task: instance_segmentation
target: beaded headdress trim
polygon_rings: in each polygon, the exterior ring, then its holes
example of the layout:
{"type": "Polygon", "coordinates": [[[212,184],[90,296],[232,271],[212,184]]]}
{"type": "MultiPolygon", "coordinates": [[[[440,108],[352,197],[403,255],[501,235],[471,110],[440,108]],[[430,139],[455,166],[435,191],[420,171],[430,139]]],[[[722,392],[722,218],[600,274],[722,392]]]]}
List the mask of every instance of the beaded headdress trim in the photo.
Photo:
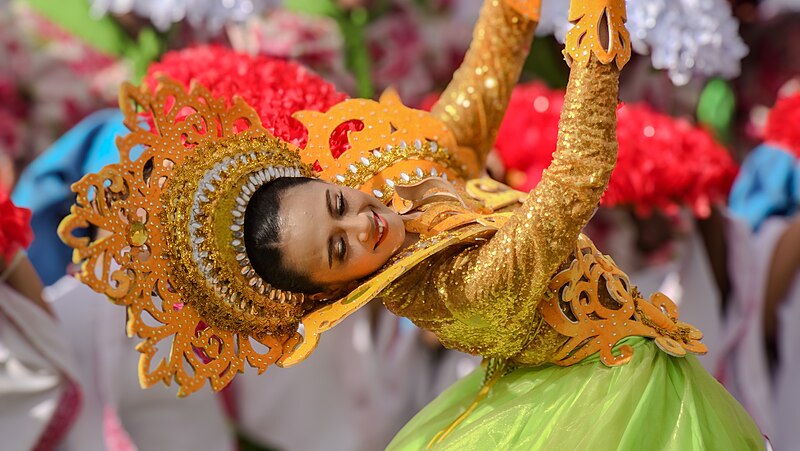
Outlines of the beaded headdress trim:
{"type": "Polygon", "coordinates": [[[247,202],[259,187],[279,177],[310,177],[362,190],[388,204],[392,202],[396,186],[432,177],[455,181],[476,177],[479,167],[467,157],[469,150],[459,148],[449,128],[428,113],[404,107],[395,93],[387,92],[377,101],[358,99],[342,101],[325,112],[300,112],[293,116],[306,126],[310,140],[302,149],[270,136],[253,109],[238,98],[228,105],[223,98],[214,98],[203,85],[193,84],[188,90],[172,80],[162,79],[156,90],[125,84],[120,91],[120,106],[131,133],[117,140],[121,161],[86,176],[72,186],[78,198],[59,228],[59,236],[74,249],[74,260],[82,265],[77,278],[128,310],[127,333],[141,337],[140,381],[144,387],[174,380],[180,385],[179,395],[189,395],[209,380],[215,390],[222,389],[247,363],[262,372],[272,363],[295,364],[312,352],[318,335],[371,299],[401,271],[385,269],[348,296],[320,307],[301,294],[275,289],[254,272],[244,247],[242,229],[247,202]],[[330,138],[342,123],[358,120],[364,127],[347,133],[347,151],[334,157],[330,138]],[[88,226],[103,230],[111,235],[100,239],[84,238],[88,226]]]}

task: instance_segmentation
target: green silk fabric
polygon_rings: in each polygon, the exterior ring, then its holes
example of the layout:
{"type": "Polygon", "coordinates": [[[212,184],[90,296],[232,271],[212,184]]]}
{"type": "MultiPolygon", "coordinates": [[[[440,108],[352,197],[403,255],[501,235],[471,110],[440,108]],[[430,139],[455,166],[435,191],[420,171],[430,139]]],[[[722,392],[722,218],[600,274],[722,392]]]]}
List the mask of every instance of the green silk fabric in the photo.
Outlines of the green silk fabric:
{"type": "MultiPolygon", "coordinates": [[[[637,337],[623,341],[634,346],[635,354],[630,363],[614,368],[605,367],[595,355],[569,368],[549,365],[532,368],[520,368],[502,377],[478,406],[444,441],[431,449],[440,450],[764,450],[765,441],[757,426],[733,397],[703,369],[695,357],[675,358],[659,350],[652,340],[637,337]]],[[[479,368],[454,384],[413,418],[397,435],[387,450],[423,450],[434,435],[446,427],[473,402],[481,384],[483,369],[479,368]]]]}

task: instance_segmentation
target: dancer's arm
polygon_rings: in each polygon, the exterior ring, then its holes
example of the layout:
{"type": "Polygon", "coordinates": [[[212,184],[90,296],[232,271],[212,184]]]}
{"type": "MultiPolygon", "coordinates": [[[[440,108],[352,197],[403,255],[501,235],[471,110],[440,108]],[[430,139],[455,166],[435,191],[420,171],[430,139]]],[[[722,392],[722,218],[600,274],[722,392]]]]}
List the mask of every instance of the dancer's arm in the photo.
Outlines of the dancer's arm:
{"type": "Polygon", "coordinates": [[[483,167],[507,107],[513,87],[517,82],[524,62],[528,53],[538,19],[541,0],[486,0],[474,29],[472,42],[459,69],[454,73],[453,78],[432,110],[432,114],[444,121],[454,134],[459,146],[473,150],[479,166],[483,167]]]}
{"type": "MultiPolygon", "coordinates": [[[[585,7],[610,9],[612,46],[621,56],[609,58],[608,52],[595,51],[610,48],[599,45],[600,36],[584,36],[581,46],[575,46],[569,53],[573,60],[568,88],[559,127],[558,147],[551,164],[537,187],[509,221],[485,244],[465,249],[457,255],[433,260],[425,280],[415,282],[432,284],[437,290],[427,290],[424,296],[390,308],[438,334],[446,345],[490,357],[511,358],[523,349],[534,334],[537,303],[546,297],[549,280],[574,250],[578,235],[595,210],[606,187],[616,160],[616,116],[619,66],[625,63],[625,51],[630,49],[627,40],[623,46],[619,40],[627,37],[622,21],[625,0],[575,0],[571,6],[579,12],[585,7]],[[600,62],[601,55],[607,62],[600,62]]],[[[604,25],[596,18],[595,27],[604,25]]]]}
{"type": "Polygon", "coordinates": [[[0,282],[6,283],[7,285],[51,315],[53,315],[49,305],[45,302],[42,296],[44,287],[32,264],[28,259],[24,252],[20,251],[11,262],[3,262],[0,257],[0,282]]]}

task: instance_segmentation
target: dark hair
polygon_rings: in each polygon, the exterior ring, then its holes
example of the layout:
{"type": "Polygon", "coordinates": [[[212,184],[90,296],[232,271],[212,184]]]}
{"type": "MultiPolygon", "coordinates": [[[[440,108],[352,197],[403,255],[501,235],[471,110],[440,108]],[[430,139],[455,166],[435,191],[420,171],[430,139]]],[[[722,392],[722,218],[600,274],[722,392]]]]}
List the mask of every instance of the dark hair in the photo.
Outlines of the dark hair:
{"type": "Polygon", "coordinates": [[[284,262],[280,244],[281,235],[279,214],[282,197],[289,188],[303,185],[317,180],[312,178],[298,177],[281,177],[262,186],[253,194],[246,208],[244,223],[244,241],[247,255],[255,272],[264,280],[275,288],[308,294],[322,292],[325,288],[311,280],[308,276],[288,267],[284,262]]]}

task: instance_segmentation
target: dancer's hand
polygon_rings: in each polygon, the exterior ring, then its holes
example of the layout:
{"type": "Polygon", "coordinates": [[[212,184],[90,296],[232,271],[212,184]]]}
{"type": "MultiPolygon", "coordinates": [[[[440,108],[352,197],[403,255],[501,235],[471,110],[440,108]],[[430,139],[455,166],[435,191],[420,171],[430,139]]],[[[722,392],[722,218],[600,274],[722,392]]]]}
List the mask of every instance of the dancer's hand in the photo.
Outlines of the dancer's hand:
{"type": "Polygon", "coordinates": [[[33,266],[23,251],[20,251],[11,261],[5,262],[0,256],[0,271],[2,283],[4,283],[41,308],[50,315],[54,316],[50,307],[44,300],[42,296],[44,287],[40,279],[33,266]]]}

